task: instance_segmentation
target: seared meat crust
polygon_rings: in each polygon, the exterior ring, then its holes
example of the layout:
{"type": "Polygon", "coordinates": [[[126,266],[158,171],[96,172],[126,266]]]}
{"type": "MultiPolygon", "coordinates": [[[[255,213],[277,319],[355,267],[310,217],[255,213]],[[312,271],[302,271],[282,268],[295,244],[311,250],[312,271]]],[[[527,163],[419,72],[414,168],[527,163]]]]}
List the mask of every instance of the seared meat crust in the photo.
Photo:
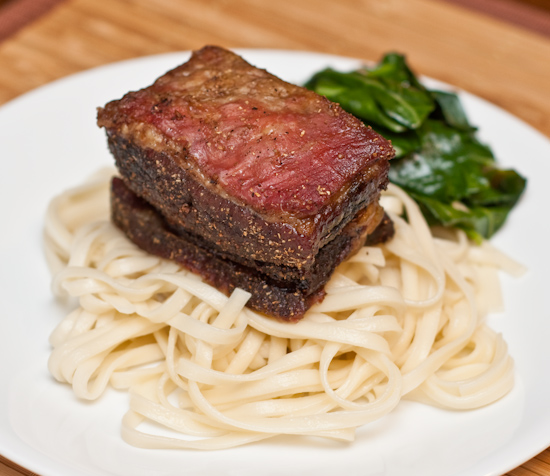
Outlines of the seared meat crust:
{"type": "Polygon", "coordinates": [[[109,138],[109,147],[116,160],[117,167],[128,187],[155,207],[174,230],[181,233],[185,231],[198,235],[222,251],[264,263],[308,270],[313,266],[315,257],[321,248],[330,241],[363,209],[371,203],[376,203],[387,172],[388,162],[377,162],[365,172],[370,179],[352,185],[357,197],[367,197],[368,201],[348,204],[348,208],[339,211],[339,223],[333,223],[329,233],[323,226],[319,217],[302,220],[301,232],[284,221],[268,221],[266,217],[248,208],[242,207],[231,200],[220,195],[177,167],[167,154],[149,149],[145,150],[117,135],[109,138]]]}
{"type": "Polygon", "coordinates": [[[189,61],[164,75],[148,88],[130,93],[99,110],[98,124],[106,129],[110,147],[125,182],[138,195],[150,202],[169,223],[200,235],[213,242],[237,244],[240,254],[277,265],[311,267],[319,250],[334,237],[360,210],[376,199],[387,183],[388,161],[394,153],[390,143],[335,104],[312,92],[285,82],[266,72],[250,65],[237,55],[217,47],[206,47],[194,53],[189,61]]]}
{"type": "Polygon", "coordinates": [[[322,249],[316,258],[309,282],[304,286],[303,280],[289,278],[277,280],[252,267],[246,266],[225,257],[209,247],[208,243],[201,243],[199,237],[188,234],[175,234],[159,213],[148,203],[136,195],[118,178],[112,180],[111,195],[112,220],[133,242],[148,252],[177,262],[186,268],[200,275],[208,282],[229,295],[236,287],[249,291],[253,295],[247,305],[253,309],[284,320],[293,321],[299,320],[311,305],[321,300],[324,295],[323,287],[327,282],[336,266],[363,245],[370,223],[360,217],[351,223],[333,240],[322,249]]]}

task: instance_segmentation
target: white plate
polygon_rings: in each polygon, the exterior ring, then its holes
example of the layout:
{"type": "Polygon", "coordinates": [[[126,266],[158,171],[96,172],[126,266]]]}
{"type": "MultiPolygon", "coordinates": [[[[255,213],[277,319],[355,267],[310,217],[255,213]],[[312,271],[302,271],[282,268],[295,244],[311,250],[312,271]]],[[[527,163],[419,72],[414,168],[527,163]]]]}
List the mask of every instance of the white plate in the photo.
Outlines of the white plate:
{"type": "MultiPolygon", "coordinates": [[[[518,280],[504,277],[506,313],[490,317],[490,324],[503,333],[517,365],[517,383],[512,393],[492,406],[469,412],[446,411],[403,401],[392,414],[358,431],[357,440],[351,445],[336,443],[279,438],[246,447],[212,453],[137,449],[124,444],[119,435],[120,420],[126,408],[126,394],[111,391],[93,405],[76,400],[68,386],[55,383],[47,373],[48,335],[66,310],[50,296],[49,277],[42,254],[41,231],[46,204],[53,195],[78,183],[102,165],[111,164],[103,132],[95,126],[96,107],[129,91],[148,85],[157,76],[187,59],[186,53],[144,58],[106,66],[63,79],[27,94],[0,108],[0,146],[2,161],[0,210],[2,214],[0,293],[2,299],[0,361],[0,454],[43,476],[116,475],[190,475],[227,474],[245,476],[292,474],[308,475],[449,476],[478,476],[499,475],[531,458],[550,445],[550,387],[548,367],[550,360],[550,310],[547,288],[550,257],[544,244],[550,234],[546,195],[550,173],[550,141],[509,114],[469,94],[461,94],[472,121],[480,126],[483,139],[490,143],[502,164],[515,167],[529,178],[527,193],[494,243],[529,267],[529,274],[518,280]]],[[[300,83],[315,71],[329,64],[345,70],[358,66],[356,60],[299,52],[247,50],[241,52],[248,60],[288,80],[300,83]]]]}

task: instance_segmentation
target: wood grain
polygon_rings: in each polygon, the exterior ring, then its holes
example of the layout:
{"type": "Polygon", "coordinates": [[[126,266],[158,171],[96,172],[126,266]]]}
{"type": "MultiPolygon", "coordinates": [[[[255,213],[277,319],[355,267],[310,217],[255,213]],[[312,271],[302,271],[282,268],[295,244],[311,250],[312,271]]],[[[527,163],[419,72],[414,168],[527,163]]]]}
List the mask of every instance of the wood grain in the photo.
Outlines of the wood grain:
{"type": "Polygon", "coordinates": [[[16,464],[5,458],[0,455],[0,476],[20,476],[22,475],[27,476],[40,476],[16,464]]]}
{"type": "Polygon", "coordinates": [[[27,24],[43,15],[51,8],[63,0],[12,0],[10,1],[0,2],[0,41],[11,36],[27,24]]]}
{"type": "MultiPolygon", "coordinates": [[[[375,60],[389,50],[404,52],[416,71],[463,88],[500,106],[524,120],[543,133],[550,137],[550,38],[526,30],[452,4],[435,0],[272,0],[66,0],[42,17],[0,44],[0,104],[51,81],[79,71],[119,60],[166,52],[199,48],[205,44],[217,44],[228,47],[252,47],[316,51],[375,60]]],[[[550,476],[550,449],[507,474],[511,476],[550,476]]],[[[0,475],[33,474],[0,460],[0,475]]]]}
{"type": "Polygon", "coordinates": [[[210,0],[154,0],[114,0],[110,1],[72,0],[59,6],[46,16],[0,46],[0,64],[9,66],[0,68],[0,103],[47,82],[74,72],[122,59],[177,50],[197,48],[207,43],[233,47],[285,48],[326,52],[375,60],[386,50],[404,51],[417,71],[464,88],[497,104],[523,119],[544,133],[550,136],[550,115],[547,106],[550,102],[550,40],[457,6],[431,0],[366,0],[324,1],[319,9],[317,0],[281,0],[277,2],[210,0]]]}
{"type": "Polygon", "coordinates": [[[494,17],[516,25],[528,28],[533,31],[545,36],[550,37],[550,1],[548,4],[548,11],[542,9],[538,6],[534,6],[526,2],[519,2],[515,0],[484,0],[481,2],[478,0],[445,0],[483,13],[489,14],[494,17]]]}

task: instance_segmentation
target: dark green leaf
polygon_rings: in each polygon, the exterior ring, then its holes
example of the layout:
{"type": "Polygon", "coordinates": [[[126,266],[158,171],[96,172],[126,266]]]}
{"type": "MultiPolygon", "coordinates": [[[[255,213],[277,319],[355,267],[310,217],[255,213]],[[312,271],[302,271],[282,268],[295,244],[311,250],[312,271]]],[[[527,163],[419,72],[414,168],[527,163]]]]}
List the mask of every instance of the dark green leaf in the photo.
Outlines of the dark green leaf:
{"type": "Polygon", "coordinates": [[[341,73],[328,69],[317,74],[308,82],[306,86],[331,100],[340,104],[342,108],[360,118],[369,124],[373,123],[378,124],[394,132],[401,132],[406,130],[406,127],[386,113],[379,103],[372,87],[364,82],[363,78],[356,74],[348,73],[341,73]]]}
{"type": "Polygon", "coordinates": [[[480,191],[468,197],[467,203],[480,206],[506,206],[512,208],[517,202],[525,189],[526,183],[526,179],[513,170],[500,170],[496,168],[489,168],[483,171],[485,177],[490,182],[490,187],[480,191]]]}
{"type": "Polygon", "coordinates": [[[435,90],[431,92],[437,104],[443,120],[450,126],[465,131],[472,131],[476,129],[471,126],[459,98],[455,93],[435,90]]]}
{"type": "Polygon", "coordinates": [[[396,82],[407,83],[419,90],[427,91],[427,89],[423,86],[409,67],[407,63],[404,55],[392,52],[385,55],[377,66],[371,69],[366,69],[371,76],[376,77],[392,77],[396,82]]]}
{"type": "Polygon", "coordinates": [[[411,195],[419,205],[425,217],[431,225],[441,225],[463,229],[468,235],[472,239],[479,242],[483,238],[490,238],[495,232],[499,230],[504,223],[511,209],[508,207],[475,207],[467,209],[456,203],[448,204],[433,199],[428,197],[411,193],[411,195]]]}
{"type": "Polygon", "coordinates": [[[393,161],[390,170],[390,180],[409,191],[429,196],[448,203],[454,200],[461,200],[471,194],[480,192],[491,186],[490,182],[482,173],[483,168],[492,163],[493,159],[488,150],[467,133],[453,129],[440,121],[428,120],[423,125],[418,132],[420,145],[415,152],[403,158],[393,161]]]}
{"type": "Polygon", "coordinates": [[[441,91],[429,91],[421,84],[408,66],[403,55],[390,52],[373,68],[364,68],[354,72],[342,73],[329,69],[316,73],[306,86],[341,104],[342,108],[360,118],[393,143],[397,158],[392,160],[389,175],[390,180],[403,188],[417,201],[429,223],[462,228],[473,239],[489,238],[500,228],[525,189],[526,180],[513,170],[499,170],[490,148],[477,139],[475,127],[470,124],[457,94],[441,91]]]}
{"type": "Polygon", "coordinates": [[[392,131],[397,132],[418,128],[435,107],[435,103],[430,93],[419,83],[406,65],[403,56],[393,55],[385,58],[378,68],[371,70],[362,70],[346,73],[338,72],[330,68],[316,74],[306,83],[307,87],[341,105],[344,109],[371,124],[379,124],[392,131]]]}

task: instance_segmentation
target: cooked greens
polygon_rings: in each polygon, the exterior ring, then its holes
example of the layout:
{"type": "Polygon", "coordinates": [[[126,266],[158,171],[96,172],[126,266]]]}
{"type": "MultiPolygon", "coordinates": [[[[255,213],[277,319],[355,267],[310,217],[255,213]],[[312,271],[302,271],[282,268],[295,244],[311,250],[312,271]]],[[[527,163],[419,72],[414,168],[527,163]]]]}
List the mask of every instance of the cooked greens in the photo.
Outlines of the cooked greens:
{"type": "Polygon", "coordinates": [[[422,85],[408,66],[403,55],[392,53],[387,55],[372,69],[365,68],[350,72],[339,72],[332,69],[326,69],[317,73],[306,83],[307,87],[341,105],[343,109],[357,116],[391,141],[396,151],[396,159],[392,160],[389,176],[391,181],[404,189],[417,201],[429,223],[461,228],[475,241],[491,237],[503,224],[525,188],[526,180],[515,171],[499,168],[489,147],[476,138],[476,129],[469,122],[458,96],[451,92],[431,90],[422,85]]]}

